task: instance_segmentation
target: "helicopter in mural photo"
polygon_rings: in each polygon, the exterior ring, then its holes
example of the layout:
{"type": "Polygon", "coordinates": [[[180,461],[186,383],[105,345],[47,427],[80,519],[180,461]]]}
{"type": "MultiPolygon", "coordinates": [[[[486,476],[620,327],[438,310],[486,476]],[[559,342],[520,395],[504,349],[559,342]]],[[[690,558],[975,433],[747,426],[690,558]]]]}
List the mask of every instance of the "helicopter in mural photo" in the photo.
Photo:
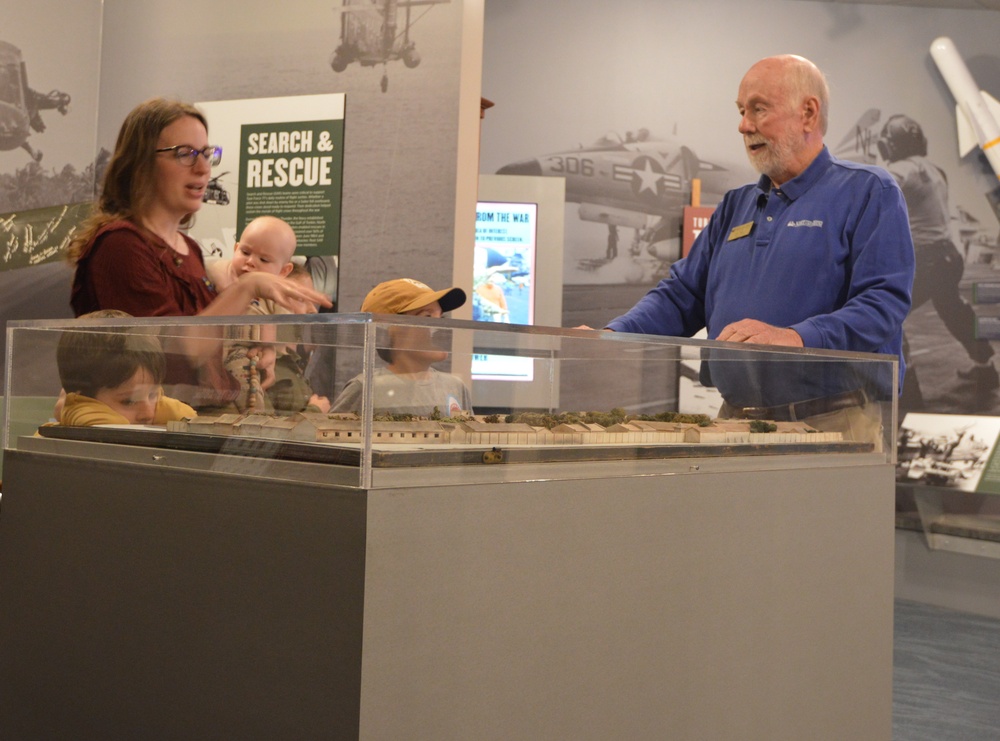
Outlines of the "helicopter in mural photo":
{"type": "Polygon", "coordinates": [[[422,59],[417,51],[415,42],[410,39],[410,29],[432,8],[428,7],[414,18],[412,8],[419,6],[430,6],[451,2],[448,0],[344,0],[344,4],[333,9],[341,15],[340,43],[331,56],[329,62],[332,69],[338,73],[342,72],[352,63],[356,62],[363,67],[383,64],[383,75],[380,82],[383,94],[388,88],[388,63],[401,60],[407,68],[416,68],[422,59]],[[402,20],[398,17],[400,8],[405,10],[402,20]]]}
{"type": "Polygon", "coordinates": [[[226,171],[211,178],[207,184],[203,198],[203,203],[216,204],[224,206],[230,204],[230,197],[228,192],[219,180],[230,172],[226,171]]]}
{"type": "Polygon", "coordinates": [[[8,151],[21,147],[37,162],[42,159],[42,152],[32,147],[28,140],[32,133],[43,133],[46,127],[40,113],[44,110],[57,110],[66,116],[71,99],[69,95],[56,89],[46,93],[39,93],[28,86],[26,66],[19,48],[5,41],[0,41],[0,150],[8,151]]]}

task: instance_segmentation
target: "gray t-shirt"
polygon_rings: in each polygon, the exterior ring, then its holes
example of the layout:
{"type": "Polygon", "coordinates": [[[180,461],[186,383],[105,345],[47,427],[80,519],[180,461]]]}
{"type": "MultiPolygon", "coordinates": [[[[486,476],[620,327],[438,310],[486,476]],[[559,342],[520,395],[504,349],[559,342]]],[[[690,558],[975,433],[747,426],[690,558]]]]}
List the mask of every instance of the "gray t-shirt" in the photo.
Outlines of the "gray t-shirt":
{"type": "Polygon", "coordinates": [[[922,156],[913,156],[887,164],[886,168],[893,175],[903,192],[907,207],[912,238],[915,246],[951,240],[951,225],[948,201],[948,184],[942,171],[922,156]]]}
{"type": "MultiPolygon", "coordinates": [[[[471,394],[465,384],[456,376],[430,368],[426,373],[418,375],[396,374],[384,367],[375,370],[373,376],[375,413],[408,414],[430,417],[436,407],[442,417],[456,416],[463,412],[469,414],[473,413],[471,394]]],[[[331,412],[360,412],[364,388],[363,377],[359,375],[349,381],[331,407],[331,412]]]]}

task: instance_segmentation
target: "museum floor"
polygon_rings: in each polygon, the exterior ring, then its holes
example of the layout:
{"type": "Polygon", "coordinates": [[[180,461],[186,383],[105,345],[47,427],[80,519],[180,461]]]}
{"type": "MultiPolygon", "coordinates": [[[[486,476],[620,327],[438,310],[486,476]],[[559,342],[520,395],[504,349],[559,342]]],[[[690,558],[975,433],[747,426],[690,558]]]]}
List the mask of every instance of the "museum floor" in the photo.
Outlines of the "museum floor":
{"type": "Polygon", "coordinates": [[[920,603],[897,600],[895,604],[893,731],[893,741],[991,741],[1000,738],[1000,625],[1000,620],[949,610],[920,603]]]}

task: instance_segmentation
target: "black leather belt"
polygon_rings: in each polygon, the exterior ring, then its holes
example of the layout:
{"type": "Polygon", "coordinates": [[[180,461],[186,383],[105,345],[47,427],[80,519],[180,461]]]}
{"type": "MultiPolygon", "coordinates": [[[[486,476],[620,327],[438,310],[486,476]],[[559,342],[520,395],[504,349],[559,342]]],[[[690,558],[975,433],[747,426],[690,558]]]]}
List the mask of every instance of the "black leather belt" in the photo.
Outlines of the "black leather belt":
{"type": "Polygon", "coordinates": [[[859,389],[826,397],[817,398],[786,404],[767,407],[737,407],[726,403],[720,411],[720,417],[740,419],[779,421],[796,421],[852,407],[864,406],[869,401],[866,392],[859,389]]]}

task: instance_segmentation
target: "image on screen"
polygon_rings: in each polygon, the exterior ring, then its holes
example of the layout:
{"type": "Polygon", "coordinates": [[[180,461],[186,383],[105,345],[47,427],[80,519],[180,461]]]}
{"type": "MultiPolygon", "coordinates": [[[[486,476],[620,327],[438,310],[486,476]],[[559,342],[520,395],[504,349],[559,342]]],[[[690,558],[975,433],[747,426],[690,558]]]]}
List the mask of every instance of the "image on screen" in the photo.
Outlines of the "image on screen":
{"type": "MultiPolygon", "coordinates": [[[[534,322],[537,221],[538,206],[534,203],[479,202],[477,208],[475,250],[473,268],[473,292],[472,299],[473,319],[477,321],[529,325],[534,322]]],[[[480,354],[473,357],[472,378],[531,381],[533,371],[532,359],[480,354]]]]}

